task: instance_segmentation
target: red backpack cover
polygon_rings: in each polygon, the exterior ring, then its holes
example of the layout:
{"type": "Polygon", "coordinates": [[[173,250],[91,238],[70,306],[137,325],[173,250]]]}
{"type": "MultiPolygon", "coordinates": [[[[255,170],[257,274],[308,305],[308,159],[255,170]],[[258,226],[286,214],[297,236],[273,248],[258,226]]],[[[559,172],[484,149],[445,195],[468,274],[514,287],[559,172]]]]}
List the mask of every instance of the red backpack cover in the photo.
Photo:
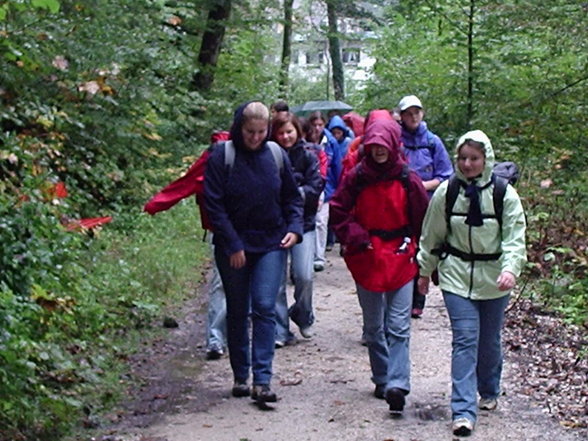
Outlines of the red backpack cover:
{"type": "MultiPolygon", "coordinates": [[[[207,160],[212,149],[209,146],[190,167],[185,175],[174,181],[169,184],[152,197],[144,206],[144,211],[152,215],[170,208],[183,199],[192,195],[196,195],[196,200],[199,206],[202,226],[205,229],[212,230],[206,211],[203,206],[204,178],[207,160]]],[[[211,136],[211,146],[218,142],[231,139],[228,131],[216,131],[211,136]]]]}

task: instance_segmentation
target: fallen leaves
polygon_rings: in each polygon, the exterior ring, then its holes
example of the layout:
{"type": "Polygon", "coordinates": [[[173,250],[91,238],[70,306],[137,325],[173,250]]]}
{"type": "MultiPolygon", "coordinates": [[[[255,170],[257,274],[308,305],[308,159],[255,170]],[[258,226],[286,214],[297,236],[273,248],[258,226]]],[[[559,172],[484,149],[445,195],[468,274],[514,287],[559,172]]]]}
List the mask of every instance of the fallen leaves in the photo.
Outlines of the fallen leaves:
{"type": "Polygon", "coordinates": [[[588,338],[580,327],[564,324],[556,316],[545,313],[535,306],[528,300],[521,300],[514,304],[507,315],[504,333],[504,339],[507,355],[513,368],[513,375],[521,393],[530,397],[548,413],[552,414],[564,427],[584,428],[588,427],[588,360],[586,353],[588,338]]]}

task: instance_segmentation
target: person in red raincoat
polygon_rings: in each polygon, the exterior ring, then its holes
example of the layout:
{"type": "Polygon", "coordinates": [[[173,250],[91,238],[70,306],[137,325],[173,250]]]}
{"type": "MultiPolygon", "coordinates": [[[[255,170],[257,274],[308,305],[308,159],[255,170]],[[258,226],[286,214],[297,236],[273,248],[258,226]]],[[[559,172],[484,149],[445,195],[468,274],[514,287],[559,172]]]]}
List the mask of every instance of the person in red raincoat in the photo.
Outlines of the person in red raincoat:
{"type": "Polygon", "coordinates": [[[423,219],[428,205],[428,196],[418,175],[409,169],[400,150],[400,127],[396,121],[383,119],[375,121],[365,129],[364,142],[365,155],[359,164],[344,176],[343,180],[331,201],[330,212],[330,222],[343,247],[343,257],[355,281],[363,318],[363,334],[367,343],[372,374],[372,380],[376,386],[373,394],[378,398],[385,398],[392,412],[399,413],[404,409],[405,397],[410,391],[410,366],[409,349],[410,317],[414,279],[418,272],[415,256],[423,219]]]}

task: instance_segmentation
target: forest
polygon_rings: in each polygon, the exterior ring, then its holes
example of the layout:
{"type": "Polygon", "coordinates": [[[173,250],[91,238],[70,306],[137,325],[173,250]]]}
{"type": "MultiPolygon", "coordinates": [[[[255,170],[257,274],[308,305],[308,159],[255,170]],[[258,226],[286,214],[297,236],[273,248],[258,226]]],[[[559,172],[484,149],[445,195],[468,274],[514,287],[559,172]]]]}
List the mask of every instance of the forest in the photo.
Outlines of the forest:
{"type": "MultiPolygon", "coordinates": [[[[349,0],[6,0],[0,2],[0,396],[0,440],[57,440],[82,427],[92,427],[102,414],[121,398],[121,383],[129,382],[124,364],[143,339],[161,332],[161,322],[174,312],[199,281],[208,258],[195,204],[189,199],[164,215],[151,217],[141,211],[151,194],[184,172],[206,146],[213,130],[229,128],[233,111],[240,103],[255,98],[268,103],[285,98],[292,106],[314,99],[346,101],[361,115],[374,108],[393,108],[404,94],[417,94],[425,104],[427,124],[442,138],[451,154],[457,137],[473,127],[487,132],[500,160],[515,161],[522,170],[517,187],[527,214],[528,264],[516,295],[586,333],[588,326],[588,182],[586,170],[588,159],[588,4],[575,0],[430,0],[353,1],[349,0]],[[327,72],[303,74],[294,67],[300,41],[326,48],[327,72]],[[365,80],[353,79],[341,59],[342,48],[358,41],[374,61],[365,80]]],[[[587,362],[585,344],[575,364],[587,362]]]]}

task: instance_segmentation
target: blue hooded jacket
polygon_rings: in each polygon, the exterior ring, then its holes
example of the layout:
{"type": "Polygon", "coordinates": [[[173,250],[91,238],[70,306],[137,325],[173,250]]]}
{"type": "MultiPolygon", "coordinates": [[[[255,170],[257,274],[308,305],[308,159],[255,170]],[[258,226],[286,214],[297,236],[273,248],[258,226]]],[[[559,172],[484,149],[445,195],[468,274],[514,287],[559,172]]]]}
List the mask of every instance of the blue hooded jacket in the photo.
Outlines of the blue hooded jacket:
{"type": "MultiPolygon", "coordinates": [[[[428,129],[426,124],[423,120],[417,128],[415,132],[411,132],[402,125],[401,139],[404,147],[404,152],[409,164],[410,168],[416,171],[423,181],[428,181],[433,179],[437,179],[442,182],[448,179],[453,174],[453,166],[444,145],[440,138],[428,129]]],[[[433,192],[431,191],[428,196],[431,197],[433,192]]]]}

